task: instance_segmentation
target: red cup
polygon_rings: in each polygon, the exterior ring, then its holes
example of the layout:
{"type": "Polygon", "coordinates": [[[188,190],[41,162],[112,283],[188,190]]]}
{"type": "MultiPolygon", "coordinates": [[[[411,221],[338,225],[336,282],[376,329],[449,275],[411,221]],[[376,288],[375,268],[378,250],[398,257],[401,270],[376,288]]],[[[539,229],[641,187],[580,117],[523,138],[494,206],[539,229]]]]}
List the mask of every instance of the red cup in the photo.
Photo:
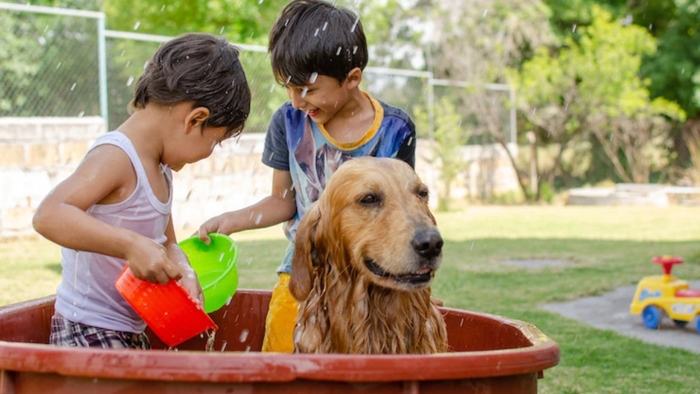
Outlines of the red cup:
{"type": "Polygon", "coordinates": [[[153,332],[169,347],[173,347],[209,329],[218,330],[217,326],[196,301],[192,299],[185,289],[176,281],[171,279],[167,284],[154,283],[136,278],[127,265],[117,279],[115,285],[118,291],[141,317],[153,332]]]}

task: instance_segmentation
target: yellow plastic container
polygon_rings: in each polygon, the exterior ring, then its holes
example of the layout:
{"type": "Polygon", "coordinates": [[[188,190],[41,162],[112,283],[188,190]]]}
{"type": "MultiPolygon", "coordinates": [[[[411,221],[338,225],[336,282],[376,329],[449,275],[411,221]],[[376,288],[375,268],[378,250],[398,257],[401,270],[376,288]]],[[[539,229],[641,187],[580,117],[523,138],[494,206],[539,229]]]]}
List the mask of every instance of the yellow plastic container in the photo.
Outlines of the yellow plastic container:
{"type": "Polygon", "coordinates": [[[204,309],[206,313],[214,312],[228,303],[237,290],[238,284],[238,275],[236,262],[238,253],[237,244],[229,237],[223,234],[210,233],[211,244],[207,245],[196,236],[181,241],[179,245],[187,256],[192,267],[197,274],[204,296],[204,309]]]}

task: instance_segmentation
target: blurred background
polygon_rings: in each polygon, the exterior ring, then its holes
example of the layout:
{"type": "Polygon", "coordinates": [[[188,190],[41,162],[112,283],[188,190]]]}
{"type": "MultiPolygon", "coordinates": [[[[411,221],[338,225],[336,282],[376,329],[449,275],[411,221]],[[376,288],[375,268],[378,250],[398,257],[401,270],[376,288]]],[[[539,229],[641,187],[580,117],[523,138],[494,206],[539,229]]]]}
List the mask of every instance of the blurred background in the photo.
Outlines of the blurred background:
{"type": "MultiPolygon", "coordinates": [[[[362,87],[380,100],[407,110],[418,127],[421,176],[428,179],[439,210],[454,210],[469,204],[567,204],[696,204],[700,179],[700,14],[697,2],[678,0],[339,0],[335,2],[359,13],[370,45],[370,60],[362,87]]],[[[5,230],[12,219],[23,220],[44,193],[74,166],[96,135],[115,128],[128,117],[127,106],[145,63],[162,42],[181,33],[199,31],[224,36],[242,49],[242,59],[253,94],[252,112],[240,145],[226,148],[206,168],[190,170],[182,201],[199,192],[191,183],[214,171],[261,174],[265,171],[230,161],[232,155],[246,153],[259,158],[262,137],[274,110],[288,98],[272,77],[266,47],[268,30],[288,0],[204,0],[169,2],[136,2],[124,0],[37,0],[0,3],[0,169],[7,184],[36,175],[41,187],[21,192],[2,191],[0,208],[14,207],[14,216],[4,218],[5,230]],[[68,120],[72,124],[50,135],[68,120]],[[16,213],[17,203],[26,213],[16,213]]],[[[243,187],[264,194],[265,180],[236,186],[227,195],[239,193],[243,187]]],[[[226,199],[219,194],[212,201],[226,199]]]]}

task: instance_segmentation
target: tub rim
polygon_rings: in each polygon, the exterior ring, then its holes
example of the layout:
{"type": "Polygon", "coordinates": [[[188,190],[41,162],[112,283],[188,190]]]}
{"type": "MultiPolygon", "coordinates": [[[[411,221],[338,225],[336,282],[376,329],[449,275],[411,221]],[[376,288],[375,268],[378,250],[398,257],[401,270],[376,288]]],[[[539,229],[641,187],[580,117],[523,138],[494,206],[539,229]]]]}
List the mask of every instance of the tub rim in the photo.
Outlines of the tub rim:
{"type": "MultiPolygon", "coordinates": [[[[0,371],[51,373],[67,376],[93,378],[196,382],[288,382],[298,379],[325,381],[358,382],[420,381],[482,378],[539,373],[558,364],[560,356],[558,344],[530,323],[494,315],[442,307],[443,314],[470,315],[480,319],[494,320],[517,328],[533,346],[496,350],[450,352],[428,355],[380,355],[288,354],[252,352],[216,351],[210,352],[182,350],[177,351],[159,350],[113,350],[78,348],[61,348],[46,344],[0,341],[0,371]]],[[[52,301],[55,296],[49,296],[0,307],[0,316],[16,309],[42,305],[52,301]]],[[[251,295],[268,293],[270,291],[238,289],[251,295]]]]}

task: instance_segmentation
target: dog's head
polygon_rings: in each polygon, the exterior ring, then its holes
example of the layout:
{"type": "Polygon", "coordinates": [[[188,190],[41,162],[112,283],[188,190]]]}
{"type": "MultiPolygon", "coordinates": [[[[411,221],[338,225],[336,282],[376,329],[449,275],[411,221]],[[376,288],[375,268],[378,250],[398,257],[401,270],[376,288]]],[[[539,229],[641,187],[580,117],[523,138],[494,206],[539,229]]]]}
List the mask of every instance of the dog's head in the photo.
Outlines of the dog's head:
{"type": "Polygon", "coordinates": [[[342,275],[360,275],[378,286],[403,291],[422,289],[429,286],[441,262],[443,241],[436,227],[436,222],[428,207],[428,190],[411,167],[403,161],[387,158],[362,157],[350,160],[342,165],[333,175],[319,199],[303,217],[297,231],[290,285],[290,290],[297,300],[306,300],[316,275],[321,270],[335,270],[342,275]]]}

